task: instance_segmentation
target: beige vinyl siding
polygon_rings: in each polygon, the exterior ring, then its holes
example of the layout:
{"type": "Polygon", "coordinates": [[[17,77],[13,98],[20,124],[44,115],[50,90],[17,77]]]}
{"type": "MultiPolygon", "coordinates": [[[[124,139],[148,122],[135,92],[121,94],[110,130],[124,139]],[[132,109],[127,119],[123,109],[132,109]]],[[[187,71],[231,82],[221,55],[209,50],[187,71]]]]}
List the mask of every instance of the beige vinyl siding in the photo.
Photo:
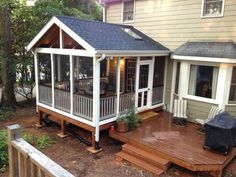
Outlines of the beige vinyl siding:
{"type": "Polygon", "coordinates": [[[228,112],[235,117],[236,117],[236,105],[226,105],[225,110],[226,111],[228,112]]]}
{"type": "Polygon", "coordinates": [[[194,121],[197,118],[203,119],[207,119],[209,113],[212,106],[215,106],[215,104],[212,104],[198,101],[187,99],[186,98],[187,102],[187,106],[189,119],[190,121],[194,121]]]}
{"type": "MultiPolygon", "coordinates": [[[[224,16],[217,18],[201,18],[202,0],[167,0],[163,1],[157,0],[136,0],[135,6],[135,10],[134,21],[131,25],[133,25],[140,30],[172,50],[176,49],[179,46],[187,41],[214,40],[236,40],[236,0],[225,0],[224,16]]],[[[107,22],[117,23],[121,23],[122,15],[122,3],[118,3],[107,8],[107,22]]]]}

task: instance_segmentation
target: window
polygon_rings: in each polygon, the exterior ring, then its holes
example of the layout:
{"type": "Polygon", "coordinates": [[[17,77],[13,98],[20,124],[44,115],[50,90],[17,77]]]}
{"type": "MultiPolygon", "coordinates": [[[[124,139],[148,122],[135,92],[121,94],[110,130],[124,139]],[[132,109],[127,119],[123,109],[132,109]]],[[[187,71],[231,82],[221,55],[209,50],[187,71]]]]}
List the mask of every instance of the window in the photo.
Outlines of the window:
{"type": "Polygon", "coordinates": [[[210,66],[194,65],[190,65],[190,70],[189,83],[188,94],[190,95],[207,98],[214,99],[216,98],[216,91],[217,83],[219,68],[217,67],[210,66]]]}
{"type": "Polygon", "coordinates": [[[229,99],[229,103],[232,104],[236,104],[236,67],[233,67],[233,71],[232,76],[230,90],[229,99]]]}
{"type": "Polygon", "coordinates": [[[128,28],[122,28],[123,31],[127,33],[127,34],[131,36],[136,40],[143,40],[141,36],[140,36],[130,29],[128,28]]]}
{"type": "Polygon", "coordinates": [[[203,3],[204,3],[203,5],[203,9],[202,16],[205,17],[209,17],[222,16],[223,14],[223,12],[224,0],[204,0],[203,3]]]}
{"type": "Polygon", "coordinates": [[[123,3],[123,22],[130,21],[134,20],[133,19],[134,13],[134,0],[125,0],[123,3]]]}
{"type": "Polygon", "coordinates": [[[175,93],[178,94],[179,85],[179,81],[180,69],[180,62],[177,62],[176,76],[175,80],[176,78],[175,83],[175,93]]]}

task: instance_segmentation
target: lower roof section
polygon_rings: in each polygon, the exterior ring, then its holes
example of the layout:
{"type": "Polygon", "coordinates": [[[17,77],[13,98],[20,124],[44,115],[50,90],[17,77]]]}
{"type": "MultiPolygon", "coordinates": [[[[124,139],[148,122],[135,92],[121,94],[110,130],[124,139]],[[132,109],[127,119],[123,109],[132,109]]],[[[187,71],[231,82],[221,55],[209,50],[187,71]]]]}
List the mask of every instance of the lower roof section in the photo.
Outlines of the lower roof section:
{"type": "Polygon", "coordinates": [[[233,42],[186,42],[174,51],[172,57],[174,59],[190,60],[199,61],[219,62],[224,63],[236,63],[236,44],[233,42]]]}

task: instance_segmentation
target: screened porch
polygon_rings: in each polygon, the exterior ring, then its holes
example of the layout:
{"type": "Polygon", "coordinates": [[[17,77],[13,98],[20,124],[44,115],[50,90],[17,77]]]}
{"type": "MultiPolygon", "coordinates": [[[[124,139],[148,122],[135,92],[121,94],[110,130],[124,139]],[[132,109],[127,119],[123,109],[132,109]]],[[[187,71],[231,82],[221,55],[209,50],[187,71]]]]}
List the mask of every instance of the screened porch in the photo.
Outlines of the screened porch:
{"type": "MultiPolygon", "coordinates": [[[[98,105],[100,114],[99,120],[102,121],[114,118],[125,113],[134,105],[138,108],[145,107],[148,103],[152,107],[154,107],[163,103],[163,97],[165,73],[165,57],[105,57],[100,63],[99,85],[100,85],[99,93],[100,97],[98,105]],[[151,61],[154,65],[152,70],[148,70],[148,68],[143,65],[139,68],[139,74],[137,73],[137,65],[143,61],[151,61]],[[147,101],[151,91],[151,104],[147,101]],[[142,92],[136,93],[136,81],[138,85],[137,88],[142,92]],[[150,86],[149,79],[148,79],[152,74],[152,80],[150,86]],[[148,90],[142,90],[148,86],[148,90]],[[138,74],[138,79],[136,79],[137,75],[138,74]]],[[[93,97],[94,81],[94,67],[93,58],[89,57],[66,55],[39,53],[37,54],[38,82],[38,102],[42,104],[89,121],[93,121],[93,109],[94,101],[93,97]]]]}

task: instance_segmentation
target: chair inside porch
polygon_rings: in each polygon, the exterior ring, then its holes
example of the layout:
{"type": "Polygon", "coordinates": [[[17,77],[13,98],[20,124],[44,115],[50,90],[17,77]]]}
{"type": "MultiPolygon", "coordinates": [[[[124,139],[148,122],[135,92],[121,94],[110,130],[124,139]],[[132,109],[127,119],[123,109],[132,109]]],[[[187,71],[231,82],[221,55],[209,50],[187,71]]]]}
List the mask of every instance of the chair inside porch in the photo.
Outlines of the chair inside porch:
{"type": "Polygon", "coordinates": [[[225,156],[219,153],[212,150],[203,150],[204,139],[204,135],[200,134],[196,131],[199,126],[193,123],[188,122],[187,126],[183,128],[177,127],[172,125],[171,120],[171,113],[162,111],[158,118],[145,122],[138,128],[134,130],[130,131],[126,133],[120,133],[116,131],[110,131],[110,137],[111,137],[124,143],[126,143],[122,148],[121,154],[117,154],[118,156],[121,155],[121,159],[129,161],[134,164],[143,168],[145,168],[145,163],[151,162],[151,165],[155,165],[154,161],[159,161],[156,159],[160,158],[164,161],[167,166],[168,162],[181,166],[192,171],[197,171],[208,172],[218,177],[221,176],[223,168],[236,156],[236,150],[235,148],[230,151],[229,155],[225,156]],[[142,157],[142,155],[144,153],[146,157],[142,157]],[[150,159],[147,158],[149,153],[150,159]],[[141,152],[142,154],[138,154],[141,152]]]}

